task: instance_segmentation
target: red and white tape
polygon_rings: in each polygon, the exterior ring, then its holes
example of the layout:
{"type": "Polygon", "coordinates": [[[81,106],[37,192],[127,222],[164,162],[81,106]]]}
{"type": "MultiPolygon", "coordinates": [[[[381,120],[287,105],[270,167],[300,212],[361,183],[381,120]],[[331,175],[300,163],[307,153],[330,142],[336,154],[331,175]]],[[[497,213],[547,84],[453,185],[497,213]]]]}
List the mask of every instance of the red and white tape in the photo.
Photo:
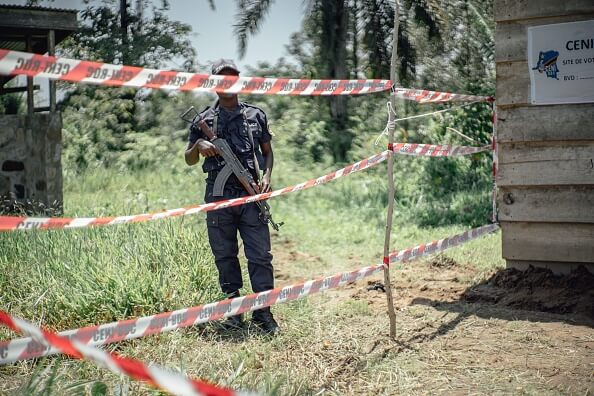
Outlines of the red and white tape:
{"type": "MultiPolygon", "coordinates": [[[[495,231],[499,228],[497,224],[490,224],[444,239],[391,253],[384,263],[309,281],[263,292],[203,305],[134,319],[130,319],[94,326],[60,332],[60,335],[87,345],[101,345],[138,338],[211,321],[301,298],[309,295],[355,282],[383,270],[385,263],[405,262],[430,254],[439,252],[495,231]]],[[[8,341],[0,341],[0,365],[57,353],[59,349],[44,344],[30,338],[22,338],[8,341]]]]}
{"type": "Polygon", "coordinates": [[[292,186],[266,193],[188,207],[167,210],[162,212],[113,217],[67,218],[0,216],[0,231],[9,231],[39,229],[52,229],[75,228],[135,223],[156,220],[171,217],[190,215],[202,212],[206,212],[223,208],[241,205],[311,188],[353,173],[373,167],[386,159],[389,153],[387,150],[323,176],[292,186]]]}
{"type": "Polygon", "coordinates": [[[238,392],[193,379],[174,371],[162,368],[156,365],[148,365],[136,360],[122,357],[114,353],[110,353],[58,335],[36,326],[24,320],[14,317],[3,311],[0,311],[0,323],[17,332],[24,333],[42,344],[54,347],[62,353],[78,359],[89,360],[117,374],[123,374],[144,382],[175,395],[186,396],[217,396],[252,395],[254,393],[238,392]]]}
{"type": "Polygon", "coordinates": [[[398,262],[405,262],[442,251],[452,247],[458,246],[464,243],[490,233],[497,231],[499,228],[499,224],[490,224],[469,230],[463,233],[426,244],[420,245],[413,248],[404,249],[390,254],[389,259],[389,263],[398,262]]]}
{"type": "Polygon", "coordinates": [[[391,80],[369,79],[345,80],[321,80],[224,76],[160,70],[71,59],[0,49],[0,75],[26,75],[32,77],[41,77],[58,80],[113,86],[120,86],[201,92],[219,92],[249,94],[304,95],[350,95],[372,93],[390,90],[391,80]]]}
{"type": "Polygon", "coordinates": [[[388,145],[388,150],[390,150],[397,154],[416,156],[445,157],[446,156],[463,156],[483,152],[491,151],[492,149],[490,145],[480,146],[482,147],[442,145],[423,144],[405,143],[394,143],[388,145]]]}
{"type": "Polygon", "coordinates": [[[392,94],[398,98],[408,100],[412,100],[421,103],[432,103],[455,102],[490,102],[494,100],[491,96],[484,96],[460,94],[445,92],[424,90],[394,87],[392,90],[392,94]]]}
{"type": "Polygon", "coordinates": [[[218,92],[252,94],[296,95],[307,96],[348,95],[365,94],[392,90],[393,94],[400,98],[419,102],[490,101],[490,97],[402,88],[393,88],[391,80],[373,79],[339,80],[335,79],[312,80],[304,79],[223,76],[152,69],[79,60],[0,49],[0,75],[24,75],[32,77],[41,77],[57,80],[112,86],[120,86],[201,92],[218,92]]]}
{"type": "MultiPolygon", "coordinates": [[[[383,265],[365,267],[357,271],[347,272],[332,276],[309,281],[263,292],[189,308],[144,317],[66,331],[58,334],[88,345],[102,345],[137,338],[203,323],[239,314],[296,299],[354,282],[382,270],[383,265]]],[[[58,349],[28,338],[0,342],[0,364],[58,353],[58,349]]]]}

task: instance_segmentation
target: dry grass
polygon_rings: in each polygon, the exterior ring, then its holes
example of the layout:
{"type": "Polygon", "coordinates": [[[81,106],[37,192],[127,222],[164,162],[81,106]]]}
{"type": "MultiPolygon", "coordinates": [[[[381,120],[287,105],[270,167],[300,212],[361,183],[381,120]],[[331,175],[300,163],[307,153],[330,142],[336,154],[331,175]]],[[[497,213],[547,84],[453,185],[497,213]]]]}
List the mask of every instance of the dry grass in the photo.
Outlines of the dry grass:
{"type": "MultiPolygon", "coordinates": [[[[521,395],[592,394],[594,381],[594,329],[588,326],[572,324],[567,316],[498,308],[458,301],[460,290],[450,286],[462,283],[462,290],[470,284],[443,280],[457,273],[459,278],[472,278],[471,269],[457,264],[447,268],[435,268],[434,261],[406,265],[396,278],[398,335],[395,341],[388,339],[384,293],[369,289],[367,281],[303,300],[274,307],[284,331],[280,337],[270,338],[248,330],[226,334],[213,324],[133,341],[109,347],[126,355],[180,369],[192,376],[205,378],[229,386],[282,395],[313,395],[476,394],[516,394],[521,395]]],[[[60,389],[82,380],[101,380],[109,385],[110,394],[121,394],[120,389],[127,389],[128,394],[152,394],[154,390],[98,369],[87,363],[66,360],[60,363],[57,382],[60,389]]],[[[5,380],[12,375],[10,388],[3,380],[2,391],[10,395],[29,378],[32,366],[26,361],[1,372],[5,380]]],[[[77,389],[91,389],[91,383],[77,389]]]]}
{"type": "MultiPolygon", "coordinates": [[[[467,304],[459,297],[472,285],[481,281],[502,265],[499,235],[483,238],[424,261],[396,266],[393,275],[397,308],[398,337],[395,341],[389,339],[385,295],[381,291],[369,290],[367,281],[273,308],[284,331],[278,338],[268,338],[249,330],[237,333],[224,333],[214,324],[176,331],[106,347],[125,355],[183,371],[194,377],[233,387],[281,395],[325,395],[516,394],[521,395],[594,394],[594,328],[574,317],[501,308],[483,304],[467,304]]],[[[282,285],[379,262],[384,229],[362,215],[347,211],[336,217],[330,200],[319,207],[306,207],[320,202],[296,197],[274,202],[275,217],[288,223],[273,244],[277,282],[282,285]]],[[[52,357],[35,362],[27,361],[0,368],[0,394],[40,394],[47,388],[54,395],[100,394],[102,384],[106,384],[109,395],[139,395],[160,393],[141,384],[98,368],[90,363],[52,357]]],[[[106,258],[98,264],[124,265],[109,252],[119,252],[119,240],[139,234],[150,233],[141,240],[134,238],[135,256],[170,267],[192,257],[196,262],[187,267],[212,271],[209,257],[196,258],[197,245],[205,243],[198,229],[204,225],[196,219],[187,219],[177,233],[170,233],[171,253],[163,240],[156,246],[152,241],[158,233],[144,227],[115,229],[98,238],[90,231],[88,241],[101,244],[106,258]],[[187,241],[187,248],[179,249],[179,241],[187,241]],[[154,251],[144,249],[149,240],[154,251]]],[[[393,247],[403,248],[447,236],[466,229],[462,226],[425,229],[396,225],[393,247]]],[[[29,234],[33,240],[22,240],[19,247],[32,255],[24,258],[33,263],[44,242],[57,239],[60,234],[29,234]]],[[[104,206],[102,188],[81,195],[85,198],[78,200],[82,214],[97,201],[97,212],[104,206]]],[[[189,281],[181,280],[172,288],[189,301],[198,301],[188,290],[189,281]]],[[[61,256],[77,246],[66,241],[54,253],[56,263],[62,263],[61,256]]],[[[130,193],[118,187],[109,198],[119,203],[130,193]]],[[[135,267],[127,265],[130,276],[125,281],[137,285],[135,267]]],[[[171,305],[186,304],[181,298],[165,292],[171,305]]],[[[178,198],[174,205],[189,202],[192,192],[178,198]]],[[[22,299],[15,298],[4,305],[23,307],[22,299]]],[[[143,210],[140,201],[127,210],[135,213],[143,210]]],[[[152,190],[152,201],[167,195],[152,190]]],[[[71,233],[67,238],[80,238],[82,234],[71,233]]],[[[58,278],[55,285],[67,284],[58,278]]]]}

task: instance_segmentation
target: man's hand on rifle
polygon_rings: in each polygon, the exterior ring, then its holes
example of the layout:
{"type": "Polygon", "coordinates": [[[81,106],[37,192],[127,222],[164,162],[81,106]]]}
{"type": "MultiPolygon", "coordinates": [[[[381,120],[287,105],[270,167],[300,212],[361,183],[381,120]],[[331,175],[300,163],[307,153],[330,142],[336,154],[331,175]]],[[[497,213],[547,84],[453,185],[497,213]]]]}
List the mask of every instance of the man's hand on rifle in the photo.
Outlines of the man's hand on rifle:
{"type": "Polygon", "coordinates": [[[205,157],[211,157],[217,155],[218,153],[217,149],[214,144],[207,140],[203,139],[199,139],[196,143],[197,148],[200,154],[205,157]]]}
{"type": "Polygon", "coordinates": [[[271,191],[270,175],[269,171],[266,171],[261,179],[259,188],[261,193],[265,193],[271,191]]]}

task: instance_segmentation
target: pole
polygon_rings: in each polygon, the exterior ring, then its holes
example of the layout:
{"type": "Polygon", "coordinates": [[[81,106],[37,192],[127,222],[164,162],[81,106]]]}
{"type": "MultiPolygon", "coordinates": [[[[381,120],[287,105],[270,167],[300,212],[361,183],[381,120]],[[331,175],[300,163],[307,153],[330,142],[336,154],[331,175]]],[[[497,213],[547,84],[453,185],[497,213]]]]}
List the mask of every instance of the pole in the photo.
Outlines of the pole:
{"type": "MultiPolygon", "coordinates": [[[[388,209],[385,233],[384,250],[384,281],[386,292],[389,319],[390,321],[390,337],[395,340],[396,334],[396,316],[392,294],[389,262],[389,258],[391,234],[394,206],[395,189],[394,180],[394,155],[391,150],[388,155],[388,179],[389,193],[388,200],[388,209]]],[[[398,0],[394,1],[394,20],[393,39],[390,77],[392,84],[395,84],[396,78],[397,49],[398,41],[399,9],[398,0]]],[[[394,132],[395,126],[392,122],[395,118],[395,114],[389,110],[389,142],[391,147],[394,141],[394,132]]],[[[390,95],[391,108],[395,108],[396,99],[394,95],[390,95]]]]}
{"type": "Polygon", "coordinates": [[[496,101],[493,101],[492,106],[492,126],[493,130],[492,135],[492,154],[493,158],[492,171],[493,186],[492,199],[492,223],[498,223],[497,204],[497,182],[498,160],[498,152],[497,129],[497,112],[496,101]]]}
{"type": "MultiPolygon", "coordinates": [[[[55,80],[49,79],[49,107],[51,113],[55,113],[56,109],[56,84],[55,80]]],[[[55,53],[55,31],[51,28],[48,33],[48,54],[54,57],[55,53]]]]}
{"type": "Polygon", "coordinates": [[[128,26],[129,20],[127,10],[128,4],[127,0],[120,0],[120,25],[121,43],[121,47],[122,57],[120,61],[123,65],[130,65],[129,58],[128,26]]]}
{"type": "MultiPolygon", "coordinates": [[[[34,90],[33,77],[27,77],[27,113],[30,117],[34,112],[34,90]]],[[[31,35],[27,35],[26,40],[26,49],[29,53],[33,52],[33,44],[31,35]]]]}

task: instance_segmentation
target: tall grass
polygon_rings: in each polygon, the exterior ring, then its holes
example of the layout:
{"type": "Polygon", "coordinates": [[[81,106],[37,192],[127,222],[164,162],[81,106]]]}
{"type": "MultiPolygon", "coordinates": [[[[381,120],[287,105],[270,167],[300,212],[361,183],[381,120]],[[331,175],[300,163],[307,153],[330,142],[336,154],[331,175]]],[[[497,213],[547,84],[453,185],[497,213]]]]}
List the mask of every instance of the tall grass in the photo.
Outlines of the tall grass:
{"type": "MultiPolygon", "coordinates": [[[[17,232],[0,234],[0,285],[2,308],[28,318],[42,318],[45,325],[58,329],[76,327],[210,302],[220,298],[202,216],[174,219],[150,223],[85,229],[17,232]]],[[[167,168],[158,172],[146,171],[136,174],[123,174],[108,170],[90,172],[80,175],[66,175],[66,216],[94,216],[119,215],[154,211],[199,201],[200,182],[192,183],[182,167],[178,177],[167,168]]]]}
{"type": "MultiPolygon", "coordinates": [[[[58,329],[91,324],[190,306],[220,298],[212,258],[205,233],[203,214],[176,219],[166,219],[147,223],[72,230],[32,231],[0,234],[0,284],[2,306],[18,316],[42,318],[46,325],[58,329]]],[[[319,276],[331,269],[339,268],[347,257],[360,257],[364,264],[381,257],[387,201],[386,196],[385,163],[376,168],[355,174],[316,188],[271,200],[275,218],[286,223],[278,235],[297,242],[299,250],[320,256],[328,268],[312,269],[309,277],[319,276]]],[[[65,208],[67,216],[110,216],[140,213],[178,207],[202,202],[203,176],[199,167],[189,168],[184,164],[180,156],[157,170],[145,170],[127,173],[106,169],[66,175],[65,208]]],[[[418,211],[411,211],[411,203],[399,201],[396,208],[393,243],[394,248],[401,248],[443,237],[467,228],[463,226],[420,228],[411,219],[418,211]]],[[[329,172],[330,168],[305,169],[296,165],[280,162],[275,170],[273,181],[276,187],[293,184],[329,172]]],[[[468,210],[462,207],[440,208],[443,213],[468,210]]],[[[475,199],[473,193],[461,193],[461,202],[475,199]]],[[[478,191],[484,200],[489,191],[478,191]]],[[[444,215],[434,211],[423,216],[444,215]]]]}
{"type": "MultiPolygon", "coordinates": [[[[0,308],[56,330],[61,330],[176,309],[222,299],[205,231],[204,213],[180,218],[166,219],[145,223],[81,229],[0,233],[0,308]]],[[[273,253],[278,254],[275,262],[284,272],[291,268],[293,278],[307,279],[381,262],[387,201],[386,194],[385,163],[376,167],[315,188],[270,200],[275,220],[286,222],[279,233],[273,233],[273,253]],[[294,259],[283,254],[285,242],[291,242],[291,249],[316,260],[294,259]]],[[[305,350],[310,346],[320,322],[337,319],[308,299],[274,308],[288,332],[267,344],[255,337],[241,341],[236,348],[216,337],[196,341],[197,331],[178,331],[155,337],[118,344],[117,348],[126,354],[168,365],[188,366],[190,374],[225,383],[241,365],[250,375],[242,376],[232,385],[282,394],[311,393],[311,378],[295,371],[290,362],[283,362],[277,369],[275,360],[289,349],[305,350]],[[270,366],[264,371],[257,367],[263,356],[271,356],[270,366]],[[196,342],[209,345],[192,358],[196,342]]],[[[83,173],[66,173],[65,216],[114,216],[181,207],[202,202],[204,177],[199,167],[189,168],[182,162],[180,142],[179,154],[158,168],[124,172],[113,169],[88,170],[83,173]]],[[[0,390],[10,389],[20,394],[124,394],[147,393],[147,388],[96,368],[91,364],[50,359],[35,367],[25,363],[0,369],[0,382],[7,380],[0,390]]],[[[468,229],[468,225],[420,227],[412,220],[420,202],[401,199],[397,201],[392,242],[393,249],[409,247],[468,229]]],[[[485,272],[501,265],[499,236],[474,241],[446,253],[458,262],[472,265],[485,272]]],[[[306,167],[282,160],[277,162],[273,177],[274,188],[294,184],[326,173],[339,167],[306,167]]],[[[415,165],[414,161],[399,163],[401,174],[415,165]]],[[[411,188],[399,176],[396,183],[400,189],[411,188]]],[[[0,339],[14,338],[8,331],[0,329],[0,339]]],[[[488,195],[488,191],[478,191],[477,196],[488,195]]]]}
{"type": "Polygon", "coordinates": [[[45,324],[52,327],[70,327],[102,322],[178,308],[212,300],[218,297],[215,278],[201,225],[194,221],[175,220],[156,224],[135,225],[105,229],[97,229],[15,233],[4,235],[0,239],[0,248],[3,252],[0,263],[3,270],[0,279],[3,305],[12,312],[27,317],[42,317],[45,324]]]}

